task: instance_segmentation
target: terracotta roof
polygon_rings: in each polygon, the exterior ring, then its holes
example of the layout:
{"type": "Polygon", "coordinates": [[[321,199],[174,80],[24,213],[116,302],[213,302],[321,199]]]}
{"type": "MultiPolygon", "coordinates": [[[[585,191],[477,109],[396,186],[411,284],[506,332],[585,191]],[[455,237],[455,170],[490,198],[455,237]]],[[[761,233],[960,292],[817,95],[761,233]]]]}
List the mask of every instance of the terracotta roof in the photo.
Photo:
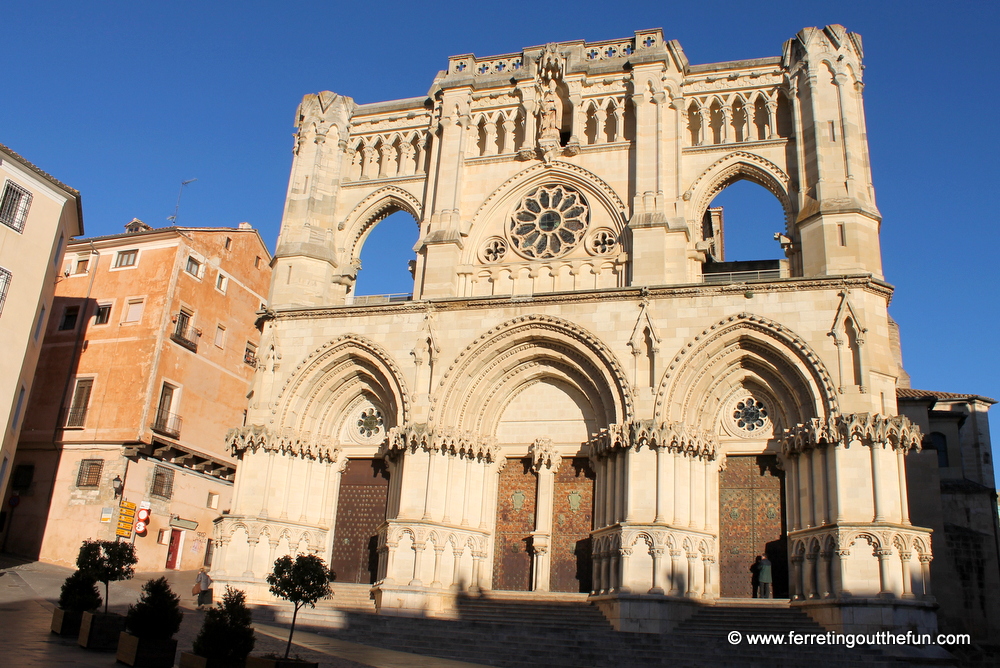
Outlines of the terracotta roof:
{"type": "Polygon", "coordinates": [[[911,388],[897,388],[896,393],[898,398],[909,399],[916,399],[931,398],[945,400],[979,400],[994,404],[998,402],[994,399],[974,394],[965,394],[913,389],[911,388]]]}

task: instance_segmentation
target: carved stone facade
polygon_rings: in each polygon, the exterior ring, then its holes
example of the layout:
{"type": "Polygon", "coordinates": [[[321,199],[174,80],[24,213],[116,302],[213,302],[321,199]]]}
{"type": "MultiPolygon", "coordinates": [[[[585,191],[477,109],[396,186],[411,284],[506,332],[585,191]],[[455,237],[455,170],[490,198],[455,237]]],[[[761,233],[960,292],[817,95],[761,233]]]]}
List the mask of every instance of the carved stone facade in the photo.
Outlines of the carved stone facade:
{"type": "Polygon", "coordinates": [[[921,434],[896,409],[897,361],[887,306],[893,290],[882,278],[879,228],[865,139],[861,39],[838,26],[803,29],[777,57],[692,66],[678,44],[652,29],[622,40],[552,44],[492,58],[453,56],[425,97],[362,105],[330,92],[306,96],[299,108],[295,155],[248,422],[229,437],[240,458],[233,513],[220,522],[222,580],[267,597],[262,581],[276,552],[306,550],[330,558],[340,538],[338,481],[344,461],[378,461],[387,483],[383,521],[371,539],[373,596],[381,613],[449,614],[458,593],[504,588],[542,593],[574,587],[600,605],[620,629],[653,631],[668,627],[698,603],[719,599],[723,553],[748,576],[755,554],[720,531],[720,513],[738,513],[720,499],[720,474],[735,457],[763,458],[784,490],[759,510],[780,535],[771,557],[783,559],[791,601],[834,629],[874,629],[891,622],[929,630],[936,625],[927,566],[932,557],[930,531],[910,524],[907,509],[906,454],[920,449],[921,434]],[[785,211],[779,239],[787,257],[768,275],[720,280],[708,269],[722,262],[722,226],[704,224],[714,194],[744,178],[772,191],[785,211]],[[419,223],[411,300],[356,300],[353,291],[362,245],[374,224],[402,209],[419,223]]]}

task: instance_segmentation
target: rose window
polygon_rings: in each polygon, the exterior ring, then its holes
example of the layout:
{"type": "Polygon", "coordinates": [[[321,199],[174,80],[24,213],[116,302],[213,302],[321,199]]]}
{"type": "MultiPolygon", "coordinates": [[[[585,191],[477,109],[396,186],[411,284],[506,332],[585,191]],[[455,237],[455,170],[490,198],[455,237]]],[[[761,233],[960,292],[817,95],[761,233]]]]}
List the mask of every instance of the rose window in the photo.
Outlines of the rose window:
{"type": "Polygon", "coordinates": [[[765,406],[762,402],[751,397],[748,397],[736,403],[734,410],[733,417],[737,427],[746,431],[751,432],[757,431],[764,427],[768,420],[768,414],[765,406]]]}
{"type": "Polygon", "coordinates": [[[365,438],[370,438],[381,431],[383,423],[383,419],[379,411],[374,408],[369,408],[361,413],[357,421],[358,433],[365,438]]]}
{"type": "Polygon", "coordinates": [[[618,247],[618,241],[614,233],[609,230],[599,230],[591,236],[588,242],[588,250],[595,255],[609,255],[615,253],[618,247]]]}
{"type": "Polygon", "coordinates": [[[589,207],[580,193],[573,189],[562,185],[548,185],[534,189],[525,196],[512,216],[510,224],[510,237],[513,247],[521,254],[530,259],[547,259],[562,255],[573,249],[580,241],[586,231],[589,215],[589,207]]]}
{"type": "Polygon", "coordinates": [[[495,263],[500,261],[506,255],[507,249],[507,243],[501,239],[493,238],[487,242],[483,248],[481,255],[485,262],[490,263],[495,263]]]}

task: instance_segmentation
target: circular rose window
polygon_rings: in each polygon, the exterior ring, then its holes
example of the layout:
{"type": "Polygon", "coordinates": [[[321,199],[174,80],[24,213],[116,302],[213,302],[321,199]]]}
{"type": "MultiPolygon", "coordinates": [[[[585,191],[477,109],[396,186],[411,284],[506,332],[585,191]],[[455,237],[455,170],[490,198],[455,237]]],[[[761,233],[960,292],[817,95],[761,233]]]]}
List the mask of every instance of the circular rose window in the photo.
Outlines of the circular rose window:
{"type": "Polygon", "coordinates": [[[745,394],[735,398],[731,403],[730,423],[737,433],[745,437],[768,437],[773,428],[768,405],[759,398],[749,394],[745,394]]]}
{"type": "Polygon", "coordinates": [[[513,214],[510,223],[510,238],[514,249],[523,256],[532,259],[546,259],[561,256],[576,247],[582,238],[588,225],[589,207],[579,192],[564,185],[545,185],[530,191],[522,200],[513,214]]]}

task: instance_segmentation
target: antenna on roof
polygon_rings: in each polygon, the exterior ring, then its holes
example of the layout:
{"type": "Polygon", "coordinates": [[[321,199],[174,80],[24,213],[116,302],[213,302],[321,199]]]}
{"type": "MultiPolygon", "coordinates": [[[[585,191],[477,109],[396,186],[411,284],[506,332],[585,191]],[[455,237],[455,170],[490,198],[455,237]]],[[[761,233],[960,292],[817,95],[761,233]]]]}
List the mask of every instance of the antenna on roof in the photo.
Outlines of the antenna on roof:
{"type": "Polygon", "coordinates": [[[183,181],[181,183],[177,200],[175,207],[175,211],[173,215],[168,217],[167,220],[176,225],[179,206],[184,187],[185,186],[199,179],[195,178],[183,181]]]}

